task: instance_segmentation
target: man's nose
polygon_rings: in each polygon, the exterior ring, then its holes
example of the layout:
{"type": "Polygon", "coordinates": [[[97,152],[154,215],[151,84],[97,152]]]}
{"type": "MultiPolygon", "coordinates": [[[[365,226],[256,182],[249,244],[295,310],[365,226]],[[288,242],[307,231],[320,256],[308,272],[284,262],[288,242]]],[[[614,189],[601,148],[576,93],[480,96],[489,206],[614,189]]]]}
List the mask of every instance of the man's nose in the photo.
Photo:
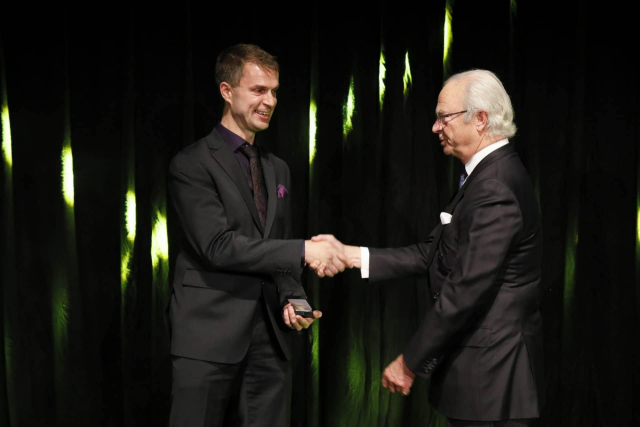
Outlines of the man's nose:
{"type": "Polygon", "coordinates": [[[442,126],[439,120],[437,119],[436,119],[432,127],[432,132],[437,134],[438,133],[439,133],[442,127],[442,126]]]}
{"type": "Polygon", "coordinates": [[[270,92],[268,92],[265,96],[263,100],[264,104],[265,104],[272,107],[276,105],[277,101],[277,98],[270,92]]]}

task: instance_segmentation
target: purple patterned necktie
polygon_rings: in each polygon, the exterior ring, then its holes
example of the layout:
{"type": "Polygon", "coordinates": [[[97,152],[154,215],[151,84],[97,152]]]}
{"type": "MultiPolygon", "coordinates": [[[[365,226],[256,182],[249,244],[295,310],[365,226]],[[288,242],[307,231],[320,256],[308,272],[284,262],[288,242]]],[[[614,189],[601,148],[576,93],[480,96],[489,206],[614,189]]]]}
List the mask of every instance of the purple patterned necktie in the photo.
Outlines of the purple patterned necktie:
{"type": "Polygon", "coordinates": [[[253,189],[253,197],[258,213],[260,222],[263,230],[265,229],[268,197],[261,163],[259,153],[258,147],[251,145],[244,145],[239,147],[241,151],[249,160],[249,173],[253,189]]]}
{"type": "Polygon", "coordinates": [[[467,171],[466,173],[466,169],[460,176],[459,185],[459,190],[462,187],[465,181],[468,176],[467,171]]]}

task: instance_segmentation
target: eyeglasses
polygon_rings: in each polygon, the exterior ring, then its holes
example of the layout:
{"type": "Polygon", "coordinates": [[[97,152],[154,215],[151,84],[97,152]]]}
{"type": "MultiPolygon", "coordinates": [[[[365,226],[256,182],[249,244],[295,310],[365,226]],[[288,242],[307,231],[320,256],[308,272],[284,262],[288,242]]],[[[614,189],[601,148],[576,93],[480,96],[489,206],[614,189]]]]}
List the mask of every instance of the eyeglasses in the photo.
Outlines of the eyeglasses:
{"type": "Polygon", "coordinates": [[[457,114],[466,113],[467,111],[468,110],[464,110],[456,112],[455,112],[442,115],[437,115],[436,117],[436,121],[439,125],[444,126],[449,122],[444,119],[446,119],[457,114]]]}

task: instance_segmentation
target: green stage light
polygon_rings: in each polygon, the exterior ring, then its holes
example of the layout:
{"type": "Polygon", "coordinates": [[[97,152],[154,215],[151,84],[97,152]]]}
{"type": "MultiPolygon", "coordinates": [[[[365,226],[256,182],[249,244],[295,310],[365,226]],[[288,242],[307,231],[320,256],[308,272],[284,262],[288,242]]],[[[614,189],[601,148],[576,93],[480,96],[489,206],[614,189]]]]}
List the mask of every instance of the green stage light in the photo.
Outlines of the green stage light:
{"type": "Polygon", "coordinates": [[[319,331],[320,323],[316,322],[311,329],[312,342],[311,355],[312,353],[311,367],[311,371],[314,382],[319,381],[319,363],[320,359],[319,350],[319,339],[320,341],[319,331]]]}
{"type": "Polygon", "coordinates": [[[62,187],[64,199],[69,207],[74,207],[74,182],[73,161],[72,150],[68,139],[63,148],[61,159],[62,159],[62,187]]]}
{"type": "Polygon", "coordinates": [[[445,12],[444,35],[444,42],[443,61],[443,65],[447,66],[446,65],[448,60],[452,42],[452,8],[448,1],[445,12]]]}
{"type": "Polygon", "coordinates": [[[366,369],[366,365],[364,353],[362,345],[356,344],[359,342],[354,339],[351,344],[347,357],[347,373],[348,387],[352,394],[360,394],[364,393],[365,387],[366,369]]]}
{"type": "Polygon", "coordinates": [[[127,233],[127,238],[129,242],[133,243],[135,239],[136,233],[136,196],[134,190],[129,190],[127,193],[125,203],[125,225],[127,233]]]}
{"type": "Polygon", "coordinates": [[[379,101],[380,111],[382,111],[385,93],[385,85],[386,71],[385,62],[384,49],[382,48],[380,53],[379,70],[379,101]]]}
{"type": "Polygon", "coordinates": [[[2,148],[4,160],[6,165],[10,168],[12,167],[12,146],[9,115],[9,110],[7,105],[2,105],[1,115],[2,131],[2,148]]]}
{"type": "Polygon", "coordinates": [[[352,75],[350,82],[348,96],[346,102],[343,106],[343,134],[346,139],[349,132],[353,129],[353,125],[352,120],[355,110],[354,80],[352,75]]]}
{"type": "Polygon", "coordinates": [[[312,95],[310,102],[309,115],[309,165],[311,166],[314,161],[316,153],[316,146],[317,124],[317,106],[315,100],[312,95]]]}
{"type": "MultiPolygon", "coordinates": [[[[640,206],[637,211],[637,242],[640,246],[640,206]]],[[[640,203],[640,198],[639,200],[639,205],[640,203]]]]}
{"type": "Polygon", "coordinates": [[[124,292],[126,289],[127,282],[130,274],[130,269],[129,265],[131,257],[131,251],[126,250],[121,259],[121,290],[124,292]]]}
{"type": "Polygon", "coordinates": [[[123,242],[121,246],[121,287],[122,295],[124,295],[127,289],[130,273],[130,265],[133,253],[136,234],[136,195],[134,190],[131,189],[127,191],[125,199],[125,221],[126,241],[123,242]]]}
{"type": "Polygon", "coordinates": [[[403,82],[404,86],[403,93],[406,99],[408,92],[408,90],[409,86],[412,85],[412,76],[410,66],[409,57],[409,53],[407,50],[405,57],[405,69],[403,78],[403,82]]]}
{"type": "Polygon", "coordinates": [[[152,264],[155,271],[160,263],[168,261],[168,242],[167,223],[165,215],[158,210],[156,213],[156,219],[153,226],[152,233],[152,242],[151,246],[152,264]]]}

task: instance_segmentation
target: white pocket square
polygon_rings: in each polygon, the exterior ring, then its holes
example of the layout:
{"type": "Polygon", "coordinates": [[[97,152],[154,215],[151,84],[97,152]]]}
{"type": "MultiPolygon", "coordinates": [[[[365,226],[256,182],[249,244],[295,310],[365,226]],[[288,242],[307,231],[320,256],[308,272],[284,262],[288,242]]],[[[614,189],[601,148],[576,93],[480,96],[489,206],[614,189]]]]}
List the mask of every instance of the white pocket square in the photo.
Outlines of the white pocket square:
{"type": "Polygon", "coordinates": [[[448,224],[451,222],[452,216],[451,214],[445,212],[441,212],[440,215],[441,223],[444,225],[448,224]]]}

